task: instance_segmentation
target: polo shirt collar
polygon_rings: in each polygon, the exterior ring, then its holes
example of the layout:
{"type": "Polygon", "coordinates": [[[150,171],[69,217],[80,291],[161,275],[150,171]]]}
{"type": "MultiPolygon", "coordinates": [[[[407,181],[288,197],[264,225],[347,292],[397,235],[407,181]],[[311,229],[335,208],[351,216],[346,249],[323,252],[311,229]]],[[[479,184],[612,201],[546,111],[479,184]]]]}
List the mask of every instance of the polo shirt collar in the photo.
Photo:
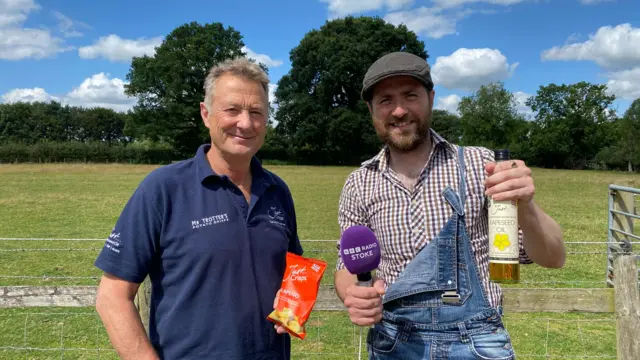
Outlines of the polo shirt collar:
{"type": "MultiPolygon", "coordinates": [[[[384,172],[388,170],[389,162],[389,149],[387,145],[385,145],[378,154],[363,164],[363,165],[368,166],[372,166],[376,167],[380,172],[384,172]]],[[[455,154],[455,149],[452,144],[445,139],[434,130],[430,128],[429,135],[434,144],[433,148],[433,152],[440,151],[446,151],[455,154]]]]}
{"type": "MultiPolygon", "coordinates": [[[[220,178],[224,177],[215,172],[212,168],[207,157],[207,152],[211,149],[211,144],[202,144],[198,149],[195,156],[195,160],[197,175],[200,182],[203,183],[210,177],[220,178]]],[[[251,170],[253,179],[261,182],[266,186],[275,184],[275,180],[265,171],[258,159],[254,156],[251,160],[251,170]]]]}

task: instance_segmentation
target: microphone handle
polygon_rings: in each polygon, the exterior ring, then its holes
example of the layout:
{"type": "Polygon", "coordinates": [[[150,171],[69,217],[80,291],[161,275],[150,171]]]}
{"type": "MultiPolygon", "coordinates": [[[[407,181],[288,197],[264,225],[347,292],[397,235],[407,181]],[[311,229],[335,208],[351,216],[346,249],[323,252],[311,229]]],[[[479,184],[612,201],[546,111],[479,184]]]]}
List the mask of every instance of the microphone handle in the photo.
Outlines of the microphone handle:
{"type": "Polygon", "coordinates": [[[366,273],[357,274],[358,283],[356,284],[359,286],[364,286],[371,287],[372,285],[372,277],[370,272],[366,272],[366,273]]]}

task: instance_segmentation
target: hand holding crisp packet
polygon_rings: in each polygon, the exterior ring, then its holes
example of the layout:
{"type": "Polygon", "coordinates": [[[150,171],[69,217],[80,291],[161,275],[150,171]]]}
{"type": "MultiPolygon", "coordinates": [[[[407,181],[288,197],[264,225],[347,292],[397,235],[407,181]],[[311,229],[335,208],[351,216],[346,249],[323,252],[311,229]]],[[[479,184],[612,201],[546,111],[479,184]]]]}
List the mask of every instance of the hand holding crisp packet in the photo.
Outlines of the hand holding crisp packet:
{"type": "Polygon", "coordinates": [[[316,302],[321,278],[322,278],[327,266],[326,262],[315,259],[307,258],[291,253],[287,253],[286,264],[286,268],[281,287],[277,294],[274,304],[274,310],[268,317],[269,320],[283,327],[288,333],[301,339],[304,339],[306,335],[305,324],[316,302]]]}

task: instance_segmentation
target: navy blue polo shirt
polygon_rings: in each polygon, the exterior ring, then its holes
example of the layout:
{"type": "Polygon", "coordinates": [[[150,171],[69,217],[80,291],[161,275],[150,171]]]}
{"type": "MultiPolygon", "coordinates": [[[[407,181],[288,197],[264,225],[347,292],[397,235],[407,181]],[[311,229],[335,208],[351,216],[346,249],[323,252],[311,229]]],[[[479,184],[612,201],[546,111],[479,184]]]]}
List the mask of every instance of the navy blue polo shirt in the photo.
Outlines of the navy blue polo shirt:
{"type": "Polygon", "coordinates": [[[241,191],[227,177],[214,174],[205,154],[211,148],[209,144],[200,146],[194,158],[155,169],[143,180],[125,206],[95,264],[100,269],[130,282],[141,283],[148,274],[152,282],[152,290],[149,329],[150,340],[162,359],[229,359],[275,360],[289,359],[291,337],[277,334],[272,323],[265,319],[273,309],[273,301],[284,275],[287,251],[302,255],[302,250],[297,234],[297,227],[293,201],[288,187],[279,177],[263,168],[257,159],[251,160],[252,176],[251,201],[247,202],[241,191]]]}

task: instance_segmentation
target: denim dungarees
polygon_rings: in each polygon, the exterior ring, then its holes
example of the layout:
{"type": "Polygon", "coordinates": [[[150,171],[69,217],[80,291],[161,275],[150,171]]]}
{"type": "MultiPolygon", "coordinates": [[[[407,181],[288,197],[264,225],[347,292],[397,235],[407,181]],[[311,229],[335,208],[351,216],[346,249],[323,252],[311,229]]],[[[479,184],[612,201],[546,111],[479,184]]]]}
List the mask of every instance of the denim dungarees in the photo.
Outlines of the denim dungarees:
{"type": "Polygon", "coordinates": [[[469,238],[466,231],[464,211],[465,197],[465,167],[463,147],[459,147],[458,162],[460,170],[459,194],[447,186],[442,195],[454,210],[453,214],[439,234],[410,262],[395,282],[389,286],[383,298],[383,320],[368,331],[367,346],[370,359],[437,360],[500,359],[516,359],[510,338],[502,322],[501,308],[490,307],[478,273],[478,265],[474,259],[469,238]]]}

